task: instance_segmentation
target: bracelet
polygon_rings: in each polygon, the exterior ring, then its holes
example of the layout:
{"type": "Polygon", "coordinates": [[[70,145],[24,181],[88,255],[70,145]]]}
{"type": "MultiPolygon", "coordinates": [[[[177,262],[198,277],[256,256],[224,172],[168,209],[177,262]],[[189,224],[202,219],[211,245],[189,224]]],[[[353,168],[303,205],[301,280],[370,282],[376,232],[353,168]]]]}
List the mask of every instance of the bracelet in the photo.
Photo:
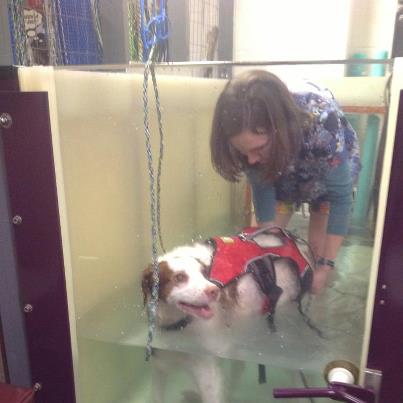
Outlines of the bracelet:
{"type": "Polygon", "coordinates": [[[326,265],[333,269],[335,268],[335,261],[330,259],[327,259],[323,257],[319,257],[317,260],[317,265],[326,265]]]}

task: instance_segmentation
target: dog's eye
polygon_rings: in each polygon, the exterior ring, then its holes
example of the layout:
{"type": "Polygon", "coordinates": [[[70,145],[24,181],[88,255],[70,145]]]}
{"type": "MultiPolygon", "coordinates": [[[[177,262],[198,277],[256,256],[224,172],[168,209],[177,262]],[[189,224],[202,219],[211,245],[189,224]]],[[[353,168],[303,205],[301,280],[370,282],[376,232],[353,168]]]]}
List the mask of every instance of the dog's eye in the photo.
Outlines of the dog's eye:
{"type": "Polygon", "coordinates": [[[177,273],[175,276],[175,281],[178,283],[182,283],[187,281],[187,275],[184,273],[177,273]]]}

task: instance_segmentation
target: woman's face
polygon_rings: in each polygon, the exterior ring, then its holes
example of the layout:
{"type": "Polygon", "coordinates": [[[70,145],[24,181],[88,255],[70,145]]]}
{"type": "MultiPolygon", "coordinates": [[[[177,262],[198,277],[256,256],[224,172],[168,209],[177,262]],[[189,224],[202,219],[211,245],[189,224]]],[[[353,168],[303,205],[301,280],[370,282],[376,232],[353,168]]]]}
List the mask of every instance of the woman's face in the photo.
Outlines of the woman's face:
{"type": "Polygon", "coordinates": [[[235,136],[231,137],[230,144],[239,152],[245,157],[250,165],[261,164],[267,162],[268,158],[268,153],[271,143],[269,134],[266,130],[262,128],[258,128],[256,133],[248,129],[243,130],[242,132],[235,136]]]}

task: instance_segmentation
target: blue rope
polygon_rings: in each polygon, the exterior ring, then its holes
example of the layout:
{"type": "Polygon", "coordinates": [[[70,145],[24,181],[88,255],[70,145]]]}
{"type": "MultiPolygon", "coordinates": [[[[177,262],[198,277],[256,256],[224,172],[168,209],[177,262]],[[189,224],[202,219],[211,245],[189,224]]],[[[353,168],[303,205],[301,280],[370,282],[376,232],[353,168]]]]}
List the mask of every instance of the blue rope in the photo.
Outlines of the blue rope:
{"type": "Polygon", "coordinates": [[[143,61],[146,62],[149,58],[149,54],[152,47],[165,41],[166,41],[169,35],[168,30],[168,19],[166,11],[166,0],[160,0],[158,13],[156,7],[155,0],[152,0],[152,14],[147,22],[146,19],[147,9],[143,0],[140,3],[141,23],[141,36],[143,44],[143,61]]]}

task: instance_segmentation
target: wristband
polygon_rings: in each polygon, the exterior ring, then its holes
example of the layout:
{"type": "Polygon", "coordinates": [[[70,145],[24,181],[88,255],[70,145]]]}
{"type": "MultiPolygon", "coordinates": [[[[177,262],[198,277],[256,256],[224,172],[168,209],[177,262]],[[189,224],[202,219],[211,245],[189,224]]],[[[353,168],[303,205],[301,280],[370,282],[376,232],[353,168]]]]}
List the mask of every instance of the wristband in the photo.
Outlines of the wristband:
{"type": "Polygon", "coordinates": [[[323,257],[319,257],[317,260],[317,265],[326,265],[333,269],[335,268],[335,261],[330,259],[327,259],[323,257]]]}

